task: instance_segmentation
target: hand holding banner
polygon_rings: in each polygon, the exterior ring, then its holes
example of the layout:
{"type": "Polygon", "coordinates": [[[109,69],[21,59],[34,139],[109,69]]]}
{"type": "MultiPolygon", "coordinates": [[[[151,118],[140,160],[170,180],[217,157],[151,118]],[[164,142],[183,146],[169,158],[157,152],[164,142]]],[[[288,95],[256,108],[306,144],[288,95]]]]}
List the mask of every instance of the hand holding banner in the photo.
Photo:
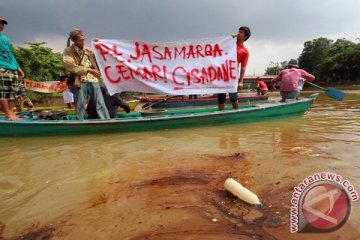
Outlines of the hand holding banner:
{"type": "Polygon", "coordinates": [[[173,95],[206,94],[232,92],[236,92],[238,83],[238,67],[236,53],[236,39],[230,37],[223,37],[193,40],[189,40],[159,44],[125,40],[112,40],[96,39],[92,44],[97,62],[99,66],[102,76],[110,94],[125,91],[130,91],[150,93],[157,93],[173,95]]]}

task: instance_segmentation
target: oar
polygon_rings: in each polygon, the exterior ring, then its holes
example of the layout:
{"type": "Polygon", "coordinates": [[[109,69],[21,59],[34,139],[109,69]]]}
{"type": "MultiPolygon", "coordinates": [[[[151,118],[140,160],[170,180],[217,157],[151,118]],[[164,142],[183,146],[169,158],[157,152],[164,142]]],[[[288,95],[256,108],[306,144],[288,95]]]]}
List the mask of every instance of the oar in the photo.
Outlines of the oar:
{"type": "Polygon", "coordinates": [[[305,82],[308,84],[319,89],[323,90],[327,96],[334,99],[338,101],[342,101],[345,95],[345,93],[335,88],[330,87],[326,88],[319,86],[310,82],[305,82]]]}
{"type": "Polygon", "coordinates": [[[154,106],[167,101],[172,98],[178,96],[176,95],[172,96],[171,96],[164,99],[155,103],[147,105],[146,104],[142,106],[142,109],[146,110],[147,109],[152,108],[154,106]]]}

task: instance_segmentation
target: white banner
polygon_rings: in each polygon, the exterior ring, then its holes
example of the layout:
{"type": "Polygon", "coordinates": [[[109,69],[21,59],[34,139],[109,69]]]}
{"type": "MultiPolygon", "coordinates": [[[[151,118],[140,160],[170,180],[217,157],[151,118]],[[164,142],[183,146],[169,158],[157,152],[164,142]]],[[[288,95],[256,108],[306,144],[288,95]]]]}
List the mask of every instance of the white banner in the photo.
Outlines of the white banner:
{"type": "Polygon", "coordinates": [[[149,93],[158,93],[172,95],[207,94],[231,92],[236,92],[238,83],[238,68],[236,52],[236,38],[228,37],[222,37],[192,40],[164,43],[149,43],[136,41],[122,40],[109,40],[101,39],[92,42],[93,49],[103,78],[110,94],[125,91],[131,91],[149,93]]]}
{"type": "Polygon", "coordinates": [[[30,80],[26,80],[24,81],[25,85],[25,89],[37,92],[44,93],[52,93],[63,92],[67,87],[66,82],[54,81],[49,81],[39,82],[30,80]]]}

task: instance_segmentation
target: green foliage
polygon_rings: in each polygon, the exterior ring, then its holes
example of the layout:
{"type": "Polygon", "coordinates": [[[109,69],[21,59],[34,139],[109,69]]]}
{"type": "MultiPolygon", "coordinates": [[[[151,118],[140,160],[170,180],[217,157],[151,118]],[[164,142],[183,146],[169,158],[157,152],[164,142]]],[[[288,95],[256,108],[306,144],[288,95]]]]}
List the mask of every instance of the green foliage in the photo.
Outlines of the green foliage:
{"type": "Polygon", "coordinates": [[[359,68],[360,60],[359,56],[360,50],[359,45],[345,39],[338,39],[331,47],[329,55],[327,59],[326,66],[324,63],[322,69],[330,68],[330,71],[328,71],[331,75],[326,77],[333,79],[331,81],[340,82],[349,81],[353,79],[359,78],[359,68]]]}
{"type": "Polygon", "coordinates": [[[360,77],[360,45],[345,39],[339,39],[335,41],[323,38],[315,39],[309,44],[314,47],[308,50],[305,43],[303,52],[300,57],[300,66],[313,73],[319,81],[328,83],[332,82],[343,83],[358,81],[360,77]]]}
{"type": "Polygon", "coordinates": [[[299,58],[299,64],[303,69],[316,75],[320,75],[321,71],[317,72],[318,69],[319,71],[319,67],[325,59],[329,54],[331,45],[333,41],[326,38],[320,38],[309,41],[308,41],[304,43],[304,47],[302,52],[299,58]]]}
{"type": "Polygon", "coordinates": [[[63,72],[63,68],[61,60],[61,53],[54,53],[51,48],[43,46],[47,43],[43,42],[39,43],[30,43],[25,43],[30,46],[28,48],[18,47],[13,49],[16,58],[26,75],[26,79],[37,81],[54,80],[58,80],[60,76],[63,72]]]}

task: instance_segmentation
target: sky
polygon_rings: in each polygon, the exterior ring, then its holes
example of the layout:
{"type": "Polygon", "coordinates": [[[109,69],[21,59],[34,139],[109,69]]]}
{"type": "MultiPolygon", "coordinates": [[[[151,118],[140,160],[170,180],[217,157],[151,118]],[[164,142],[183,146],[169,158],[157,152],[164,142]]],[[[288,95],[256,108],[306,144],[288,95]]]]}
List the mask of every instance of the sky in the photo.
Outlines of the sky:
{"type": "Polygon", "coordinates": [[[250,54],[246,75],[262,75],[271,62],[280,62],[299,57],[303,49],[304,42],[321,37],[325,37],[333,40],[344,38],[356,42],[360,42],[360,0],[324,0],[320,1],[308,0],[295,1],[283,0],[254,0],[250,1],[238,0],[109,0],[0,0],[0,14],[10,23],[5,28],[3,34],[9,37],[12,43],[17,46],[24,46],[24,42],[44,42],[56,52],[62,52],[66,44],[69,31],[74,28],[80,28],[85,31],[89,47],[91,38],[120,39],[138,40],[152,42],[162,42],[209,37],[227,36],[237,32],[239,27],[244,25],[250,27],[252,34],[249,40],[244,43],[249,50],[250,54]]]}

